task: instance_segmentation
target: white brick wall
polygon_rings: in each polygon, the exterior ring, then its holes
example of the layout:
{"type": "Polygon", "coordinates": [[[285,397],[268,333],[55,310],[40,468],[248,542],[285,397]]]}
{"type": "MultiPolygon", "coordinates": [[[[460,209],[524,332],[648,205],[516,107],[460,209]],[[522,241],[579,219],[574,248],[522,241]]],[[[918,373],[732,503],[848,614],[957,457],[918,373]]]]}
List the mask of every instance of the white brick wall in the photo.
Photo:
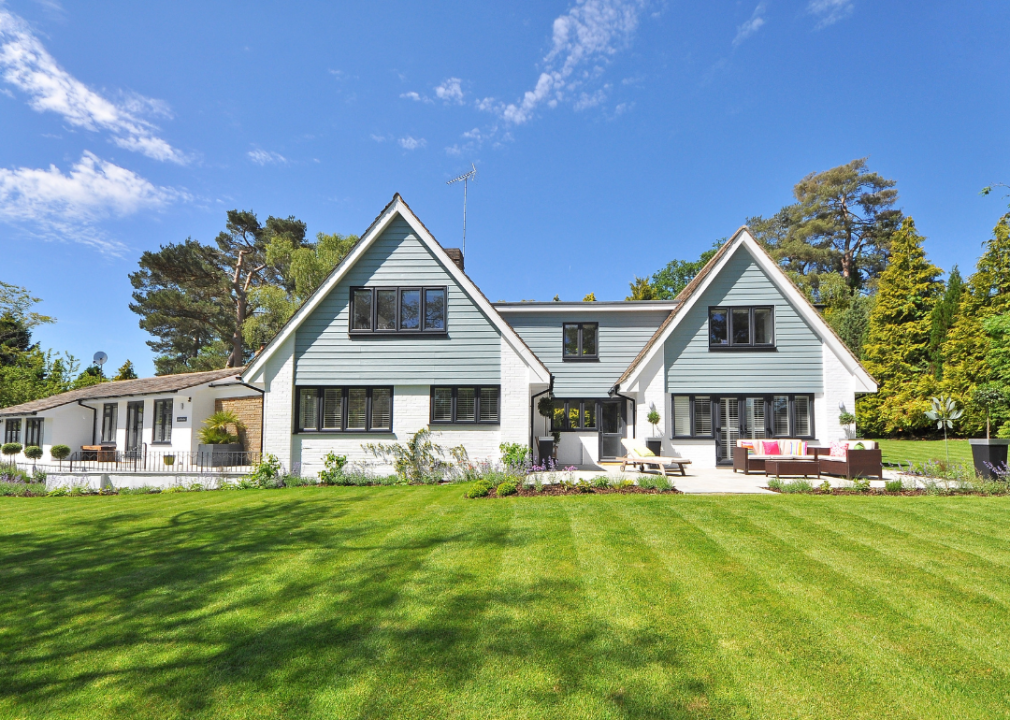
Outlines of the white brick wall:
{"type": "Polygon", "coordinates": [[[838,415],[842,412],[842,408],[851,413],[855,413],[855,379],[831,349],[825,344],[823,350],[824,394],[815,398],[815,429],[819,440],[825,444],[845,437],[845,430],[838,422],[838,415]]]}
{"type": "Polygon", "coordinates": [[[501,340],[501,442],[513,442],[525,445],[529,444],[530,369],[503,336],[501,340]]]}
{"type": "Polygon", "coordinates": [[[265,389],[264,404],[263,452],[275,455],[287,471],[300,459],[292,454],[294,339],[293,334],[277,350],[267,362],[262,375],[265,389]]]}

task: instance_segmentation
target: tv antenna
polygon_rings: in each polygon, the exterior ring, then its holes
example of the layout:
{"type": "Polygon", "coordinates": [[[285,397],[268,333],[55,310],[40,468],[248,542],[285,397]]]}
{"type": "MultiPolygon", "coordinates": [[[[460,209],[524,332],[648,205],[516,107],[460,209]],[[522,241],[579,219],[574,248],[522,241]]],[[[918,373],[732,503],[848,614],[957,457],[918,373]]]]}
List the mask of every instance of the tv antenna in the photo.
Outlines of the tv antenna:
{"type": "Polygon", "coordinates": [[[476,179],[477,172],[474,164],[471,163],[472,170],[447,181],[446,185],[450,185],[462,181],[464,182],[464,202],[463,225],[463,235],[462,252],[465,259],[466,254],[465,249],[466,225],[467,188],[468,181],[476,179]]]}

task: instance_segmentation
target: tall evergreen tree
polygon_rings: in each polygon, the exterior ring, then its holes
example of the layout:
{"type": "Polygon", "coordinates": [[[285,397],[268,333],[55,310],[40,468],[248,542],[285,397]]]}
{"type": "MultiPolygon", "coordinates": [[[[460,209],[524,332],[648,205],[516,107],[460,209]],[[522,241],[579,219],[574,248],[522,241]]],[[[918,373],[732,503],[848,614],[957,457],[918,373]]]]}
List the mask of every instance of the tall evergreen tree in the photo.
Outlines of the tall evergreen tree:
{"type": "Polygon", "coordinates": [[[931,316],[931,322],[929,346],[930,361],[935,377],[940,381],[943,377],[943,359],[942,350],[950,329],[954,322],[960,305],[964,289],[964,284],[956,264],[951,270],[944,293],[933,309],[931,316]]]}
{"type": "Polygon", "coordinates": [[[930,315],[943,286],[938,280],[941,270],[927,261],[922,245],[924,238],[917,233],[912,219],[907,217],[888,241],[891,249],[890,262],[880,277],[876,299],[869,323],[869,334],[864,350],[864,363],[879,385],[878,393],[861,397],[857,404],[860,424],[864,431],[873,434],[889,434],[929,429],[929,421],[924,414],[930,407],[928,399],[935,391],[935,379],[926,370],[929,357],[930,315]]]}

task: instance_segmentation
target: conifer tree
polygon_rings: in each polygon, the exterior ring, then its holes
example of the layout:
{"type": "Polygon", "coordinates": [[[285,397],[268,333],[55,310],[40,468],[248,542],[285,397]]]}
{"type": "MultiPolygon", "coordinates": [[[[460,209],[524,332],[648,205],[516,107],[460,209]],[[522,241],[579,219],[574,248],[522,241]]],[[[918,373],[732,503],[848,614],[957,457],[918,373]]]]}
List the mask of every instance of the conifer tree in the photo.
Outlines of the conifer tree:
{"type": "Polygon", "coordinates": [[[866,368],[879,384],[878,393],[862,397],[858,404],[859,422],[864,431],[873,434],[889,434],[928,429],[930,424],[924,413],[930,409],[929,397],[935,393],[935,379],[926,371],[929,359],[930,315],[943,286],[938,280],[941,270],[927,261],[922,245],[924,238],[917,233],[912,218],[906,218],[900,228],[890,237],[891,253],[890,262],[880,277],[877,296],[870,318],[869,332],[863,355],[866,368]]]}
{"type": "Polygon", "coordinates": [[[951,270],[944,293],[933,309],[931,316],[930,341],[930,360],[935,377],[940,381],[943,376],[943,362],[942,349],[950,329],[954,322],[960,305],[964,289],[964,284],[956,264],[951,270]]]}
{"type": "MultiPolygon", "coordinates": [[[[942,350],[944,361],[943,385],[946,391],[955,398],[969,400],[977,386],[993,379],[989,359],[992,341],[984,326],[986,319],[1010,312],[1010,214],[1002,217],[994,229],[992,238],[985,243],[985,250],[977,265],[976,273],[969,279],[954,321],[942,350]]],[[[961,421],[960,430],[972,434],[980,432],[986,423],[984,413],[973,404],[968,404],[965,416],[961,421]]]]}

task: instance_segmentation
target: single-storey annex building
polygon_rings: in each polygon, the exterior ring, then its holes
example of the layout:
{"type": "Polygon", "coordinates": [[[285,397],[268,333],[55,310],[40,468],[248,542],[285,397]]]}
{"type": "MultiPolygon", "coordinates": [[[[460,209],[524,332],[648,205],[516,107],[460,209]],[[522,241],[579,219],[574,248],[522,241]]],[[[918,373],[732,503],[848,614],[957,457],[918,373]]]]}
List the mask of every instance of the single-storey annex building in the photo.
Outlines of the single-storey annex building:
{"type": "Polygon", "coordinates": [[[362,443],[404,441],[422,427],[430,427],[443,446],[465,445],[471,459],[496,458],[500,442],[536,446],[535,437],[559,430],[558,463],[589,466],[623,455],[629,440],[660,442],[662,455],[688,458],[701,467],[732,463],[732,448],[742,438],[795,438],[826,444],[845,435],[837,419],[841,411],[853,412],[856,393],[876,392],[876,384],[811,304],[744,228],[739,229],[674,301],[490,303],[466,273],[460,250],[443,248],[397,193],[362,236],[358,244],[242,373],[242,382],[263,391],[263,451],[276,455],[285,467],[316,474],[330,450],[356,461],[375,462],[362,443]],[[537,413],[537,400],[550,392],[555,408],[549,421],[537,413]],[[652,409],[661,415],[657,427],[647,421],[652,409]]]}

